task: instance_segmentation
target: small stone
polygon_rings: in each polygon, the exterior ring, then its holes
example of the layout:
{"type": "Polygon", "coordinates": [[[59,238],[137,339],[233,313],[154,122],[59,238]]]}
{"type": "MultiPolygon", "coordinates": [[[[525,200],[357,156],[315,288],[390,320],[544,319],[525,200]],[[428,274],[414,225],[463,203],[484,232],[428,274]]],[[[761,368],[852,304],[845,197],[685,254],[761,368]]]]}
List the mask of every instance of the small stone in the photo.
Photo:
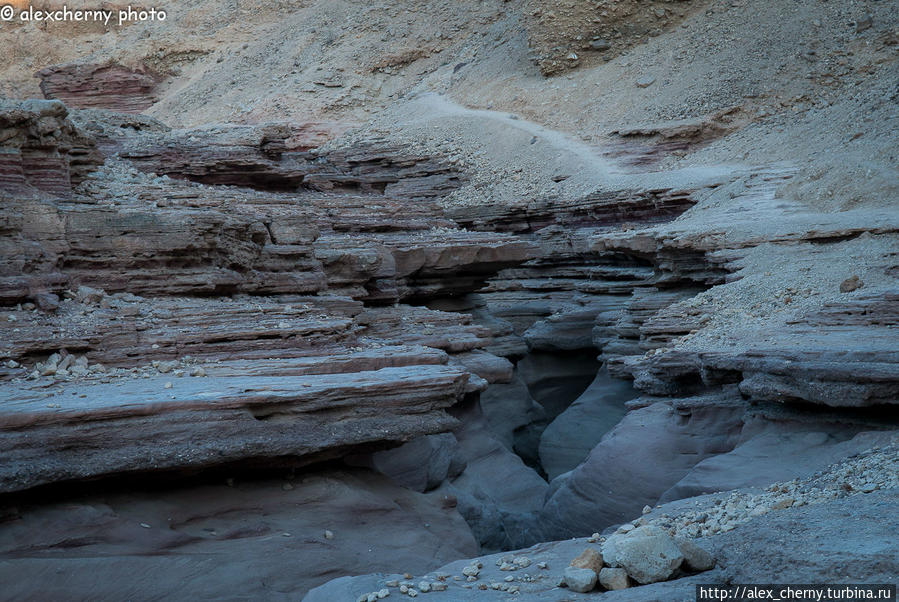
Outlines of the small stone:
{"type": "Polygon", "coordinates": [[[50,376],[55,375],[57,371],[57,367],[56,363],[52,363],[48,361],[40,370],[40,375],[45,376],[50,376]]]}
{"type": "Polygon", "coordinates": [[[281,487],[283,491],[289,491],[294,489],[294,487],[290,482],[282,484],[282,487],[281,487]]]}
{"type": "Polygon", "coordinates": [[[636,86],[642,88],[646,88],[652,85],[656,81],[654,77],[648,76],[643,76],[636,80],[636,86]]]}
{"type": "Polygon", "coordinates": [[[571,561],[570,566],[577,568],[586,568],[591,570],[598,574],[603,565],[603,559],[601,554],[596,550],[592,548],[587,548],[579,555],[571,561]]]}
{"type": "Polygon", "coordinates": [[[206,375],[206,371],[201,367],[197,367],[193,369],[192,369],[190,373],[191,376],[196,377],[205,377],[206,375]]]}
{"type": "Polygon", "coordinates": [[[620,526],[617,530],[618,533],[623,533],[621,534],[627,533],[635,529],[634,525],[630,523],[625,523],[620,526]]]}
{"type": "Polygon", "coordinates": [[[598,577],[601,586],[608,590],[619,590],[629,588],[628,576],[626,570],[622,568],[612,568],[606,567],[601,570],[598,577]]]}
{"type": "Polygon", "coordinates": [[[512,586],[511,586],[507,589],[508,593],[515,594],[519,592],[520,591],[520,587],[516,585],[512,586]]]}
{"type": "Polygon", "coordinates": [[[383,599],[389,596],[390,594],[389,590],[387,588],[383,588],[377,592],[377,599],[383,599]]]}
{"type": "Polygon", "coordinates": [[[384,582],[386,583],[384,584],[389,587],[398,587],[399,583],[398,580],[392,580],[384,582]]]}
{"type": "Polygon", "coordinates": [[[541,569],[547,569],[547,565],[548,566],[546,562],[538,562],[536,566],[541,569]]]}
{"type": "Polygon", "coordinates": [[[58,364],[57,371],[66,370],[74,364],[75,358],[73,355],[69,354],[64,357],[58,364]]]}
{"type": "Polygon", "coordinates": [[[856,33],[861,33],[872,27],[873,23],[873,17],[869,14],[867,14],[862,17],[856,22],[856,33]]]}
{"type": "Polygon", "coordinates": [[[418,585],[419,592],[426,593],[430,592],[431,588],[430,583],[429,583],[425,581],[421,581],[418,585]]]}
{"type": "Polygon", "coordinates": [[[446,591],[448,586],[444,583],[438,582],[434,582],[432,583],[431,584],[431,590],[436,592],[437,591],[446,591]]]}
{"type": "Polygon", "coordinates": [[[524,568],[528,567],[531,563],[530,559],[524,556],[518,556],[513,558],[513,563],[519,567],[524,568]]]}
{"type": "Polygon", "coordinates": [[[877,485],[872,483],[865,483],[859,487],[859,490],[864,493],[870,493],[876,490],[877,489],[877,485]]]}
{"type": "Polygon", "coordinates": [[[6,363],[7,368],[12,369],[19,368],[20,364],[14,360],[10,359],[6,363]]]}
{"type": "Polygon", "coordinates": [[[840,285],[840,292],[845,293],[851,292],[856,290],[862,287],[863,283],[857,275],[853,275],[853,276],[843,281],[840,285]]]}
{"type": "Polygon", "coordinates": [[[103,373],[107,373],[107,368],[102,364],[97,363],[99,364],[94,364],[89,367],[90,371],[94,372],[103,373]]]}
{"type": "Polygon", "coordinates": [[[162,361],[156,366],[157,370],[161,373],[168,373],[172,371],[178,365],[177,362],[171,361],[162,361]]]}
{"type": "Polygon", "coordinates": [[[56,294],[52,293],[39,293],[34,296],[34,300],[36,304],[41,310],[49,312],[55,311],[59,308],[60,300],[56,294]]]}
{"type": "Polygon", "coordinates": [[[173,384],[171,381],[167,381],[166,383],[165,381],[164,387],[165,389],[169,389],[173,388],[173,384]]]}
{"type": "Polygon", "coordinates": [[[566,585],[573,591],[583,593],[589,592],[594,589],[597,581],[597,574],[592,569],[582,568],[578,568],[569,566],[565,569],[563,577],[566,585]]]}
{"type": "Polygon", "coordinates": [[[596,39],[591,42],[590,46],[593,50],[600,51],[605,51],[611,49],[611,44],[608,40],[602,39],[596,39]]]}
{"type": "Polygon", "coordinates": [[[476,564],[472,564],[467,566],[462,569],[462,574],[467,577],[477,577],[480,572],[480,568],[476,564]]]}
{"type": "Polygon", "coordinates": [[[76,292],[76,298],[79,302],[89,304],[94,304],[99,302],[105,294],[104,291],[85,286],[80,286],[76,292]]]}
{"type": "Polygon", "coordinates": [[[151,527],[149,524],[145,523],[140,523],[141,528],[150,529],[151,527]]]}
{"type": "Polygon", "coordinates": [[[415,589],[411,588],[409,588],[406,593],[409,597],[415,597],[419,594],[418,593],[415,589]]]}
{"type": "Polygon", "coordinates": [[[399,589],[400,593],[405,594],[409,591],[409,587],[404,584],[402,585],[400,585],[399,589]]]}
{"type": "Polygon", "coordinates": [[[774,503],[773,508],[774,510],[784,509],[788,508],[792,506],[794,502],[793,498],[788,497],[780,500],[774,503]]]}
{"type": "Polygon", "coordinates": [[[413,577],[413,575],[409,573],[404,573],[404,579],[412,579],[413,577]]]}
{"type": "Polygon", "coordinates": [[[642,514],[646,515],[647,514],[651,513],[652,509],[649,505],[645,505],[642,510],[642,514]]]}

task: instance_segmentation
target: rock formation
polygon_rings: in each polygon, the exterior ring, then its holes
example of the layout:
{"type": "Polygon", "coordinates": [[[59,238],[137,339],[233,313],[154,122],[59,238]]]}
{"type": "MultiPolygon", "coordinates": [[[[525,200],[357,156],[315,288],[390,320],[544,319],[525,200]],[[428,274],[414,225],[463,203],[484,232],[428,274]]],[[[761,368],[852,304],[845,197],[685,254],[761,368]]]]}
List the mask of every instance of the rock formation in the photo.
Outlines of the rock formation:
{"type": "Polygon", "coordinates": [[[254,11],[206,2],[173,7],[168,21],[112,29],[15,22],[0,32],[15,56],[0,93],[24,98],[0,102],[0,520],[0,577],[15,598],[247,597],[264,599],[377,600],[400,595],[449,599],[669,599],[693,596],[695,583],[830,582],[886,582],[897,574],[895,542],[882,539],[896,517],[899,278],[895,153],[895,17],[884,4],[787,6],[776,2],[475,2],[457,10],[429,0],[387,1],[356,7],[317,1],[254,11]],[[74,53],[55,37],[64,33],[93,51],[74,53]]]}

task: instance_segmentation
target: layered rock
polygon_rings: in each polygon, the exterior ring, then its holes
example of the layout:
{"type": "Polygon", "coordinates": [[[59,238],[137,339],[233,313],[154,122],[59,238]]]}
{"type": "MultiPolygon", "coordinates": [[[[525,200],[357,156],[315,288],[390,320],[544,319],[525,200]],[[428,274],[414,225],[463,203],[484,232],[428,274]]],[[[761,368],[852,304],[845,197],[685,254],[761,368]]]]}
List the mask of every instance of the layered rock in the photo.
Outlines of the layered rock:
{"type": "Polygon", "coordinates": [[[155,90],[162,77],[145,69],[133,69],[113,63],[75,63],[71,64],[51,66],[41,70],[36,75],[41,78],[40,88],[46,99],[57,99],[72,107],[83,108],[102,108],[124,113],[139,113],[153,105],[157,100],[155,90]]]}
{"type": "Polygon", "coordinates": [[[31,100],[18,103],[4,100],[0,104],[0,193],[32,196],[43,193],[59,197],[71,196],[72,187],[78,184],[103,161],[102,155],[98,152],[95,141],[76,128],[67,118],[68,111],[62,102],[31,100]]]}
{"type": "Polygon", "coordinates": [[[46,483],[136,471],[200,468],[233,461],[289,456],[304,462],[324,459],[353,446],[380,441],[405,441],[418,435],[451,429],[456,422],[442,411],[460,400],[467,384],[467,373],[441,366],[417,366],[413,368],[387,368],[359,373],[298,376],[228,376],[169,380],[168,375],[115,384],[73,384],[43,395],[29,388],[6,387],[0,446],[8,460],[0,478],[0,490],[7,493],[46,483]]]}

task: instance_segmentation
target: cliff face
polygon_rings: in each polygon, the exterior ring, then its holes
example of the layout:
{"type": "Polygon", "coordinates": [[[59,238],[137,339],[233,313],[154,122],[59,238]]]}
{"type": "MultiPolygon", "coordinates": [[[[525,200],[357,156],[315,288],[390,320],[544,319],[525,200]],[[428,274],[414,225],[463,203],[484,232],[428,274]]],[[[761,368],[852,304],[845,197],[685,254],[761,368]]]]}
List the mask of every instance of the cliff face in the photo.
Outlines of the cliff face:
{"type": "MultiPolygon", "coordinates": [[[[354,9],[349,3],[303,3],[282,13],[263,7],[241,35],[231,8],[212,3],[173,7],[169,24],[68,32],[97,46],[89,58],[51,44],[48,56],[30,60],[46,99],[0,102],[0,357],[0,552],[25,596],[59,597],[44,577],[71,565],[70,591],[92,597],[162,595],[188,580],[193,594],[295,598],[337,577],[382,571],[421,574],[431,595],[453,599],[517,592],[547,600],[575,551],[559,540],[617,531],[694,538],[722,561],[711,578],[684,564],[668,573],[673,582],[604,596],[678,596],[697,579],[761,580],[772,562],[762,551],[794,515],[821,527],[821,546],[849,537],[833,520],[848,502],[864,508],[854,533],[868,533],[874,516],[894,514],[896,406],[899,395],[899,214],[896,210],[895,117],[895,17],[875,2],[858,14],[830,5],[793,10],[764,2],[747,25],[743,3],[476,2],[454,11],[425,1],[354,9]],[[511,555],[441,566],[476,554],[534,546],[511,555]],[[741,41],[767,35],[763,54],[741,41]]],[[[411,578],[370,576],[335,581],[310,594],[310,601],[394,590],[411,578]]],[[[807,563],[794,554],[783,562],[793,576],[826,574],[827,554],[807,563]]],[[[14,25],[16,48],[65,30],[14,25]]],[[[876,579],[886,566],[867,559],[857,579],[876,579]]],[[[631,567],[619,581],[633,586],[641,572],[631,567]]],[[[599,545],[598,534],[575,545],[599,545]]]]}

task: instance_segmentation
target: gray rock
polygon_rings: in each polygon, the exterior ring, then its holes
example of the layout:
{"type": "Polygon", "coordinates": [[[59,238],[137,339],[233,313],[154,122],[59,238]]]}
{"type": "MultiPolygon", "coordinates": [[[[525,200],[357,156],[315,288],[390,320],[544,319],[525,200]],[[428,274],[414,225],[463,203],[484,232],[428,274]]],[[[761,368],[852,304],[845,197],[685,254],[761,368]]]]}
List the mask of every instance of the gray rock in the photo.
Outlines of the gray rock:
{"type": "Polygon", "coordinates": [[[626,570],[622,568],[617,568],[605,567],[600,572],[598,577],[600,585],[608,590],[621,590],[629,587],[628,576],[626,570]]]}
{"type": "Polygon", "coordinates": [[[685,538],[676,537],[675,541],[677,545],[684,557],[684,563],[689,570],[698,571],[706,571],[711,569],[715,566],[715,561],[712,555],[707,551],[689,539],[685,538]]]}
{"type": "Polygon", "coordinates": [[[563,579],[568,588],[576,592],[584,593],[594,590],[597,580],[597,573],[591,569],[572,567],[567,567],[564,572],[563,579]]]}
{"type": "Polygon", "coordinates": [[[636,86],[642,88],[646,88],[650,86],[655,82],[655,78],[650,76],[643,76],[636,80],[636,86]]]}
{"type": "Polygon", "coordinates": [[[602,39],[593,40],[590,45],[593,50],[600,51],[605,51],[611,48],[611,44],[608,40],[602,39]]]}
{"type": "Polygon", "coordinates": [[[76,292],[76,299],[82,303],[92,304],[99,303],[105,295],[105,292],[88,286],[80,286],[76,292]]]}
{"type": "Polygon", "coordinates": [[[39,308],[44,311],[55,311],[59,308],[60,300],[56,294],[52,293],[39,293],[34,296],[34,301],[39,308]]]}
{"type": "Polygon", "coordinates": [[[625,569],[630,577],[642,584],[652,583],[668,579],[680,566],[684,559],[684,555],[672,537],[657,527],[646,525],[624,534],[616,534],[610,537],[603,547],[603,557],[608,565],[625,569]]]}

